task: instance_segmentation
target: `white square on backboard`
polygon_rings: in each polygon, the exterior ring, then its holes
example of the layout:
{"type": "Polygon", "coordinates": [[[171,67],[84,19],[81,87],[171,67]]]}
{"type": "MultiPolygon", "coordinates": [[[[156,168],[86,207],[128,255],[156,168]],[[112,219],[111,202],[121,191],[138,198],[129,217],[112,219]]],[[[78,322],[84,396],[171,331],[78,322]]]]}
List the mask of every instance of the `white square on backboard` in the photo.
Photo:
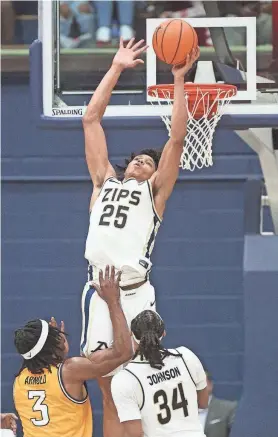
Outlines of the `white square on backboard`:
{"type": "MultiPolygon", "coordinates": [[[[232,27],[241,27],[246,28],[246,44],[248,48],[246,55],[247,59],[246,60],[247,68],[246,77],[247,87],[246,91],[238,91],[236,96],[231,99],[235,101],[256,100],[256,94],[257,90],[256,83],[256,17],[213,17],[215,18],[206,17],[202,18],[189,18],[183,19],[195,28],[232,27]]],[[[147,32],[147,37],[146,41],[149,46],[146,57],[146,86],[147,88],[152,85],[156,85],[156,56],[152,46],[152,37],[157,26],[168,19],[159,19],[154,18],[146,20],[147,32]]],[[[147,94],[147,101],[151,101],[151,99],[147,94]]]]}

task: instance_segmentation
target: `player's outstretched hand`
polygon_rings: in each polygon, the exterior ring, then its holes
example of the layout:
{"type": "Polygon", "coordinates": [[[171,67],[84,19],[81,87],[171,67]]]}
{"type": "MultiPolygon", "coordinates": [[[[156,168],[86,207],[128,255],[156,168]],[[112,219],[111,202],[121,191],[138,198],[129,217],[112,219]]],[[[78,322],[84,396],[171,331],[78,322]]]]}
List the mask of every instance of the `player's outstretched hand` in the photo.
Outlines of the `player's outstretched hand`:
{"type": "Polygon", "coordinates": [[[132,38],[127,44],[125,48],[124,45],[123,40],[121,36],[119,48],[113,60],[113,65],[123,70],[127,68],[133,68],[140,64],[144,64],[144,60],[138,58],[141,54],[147,50],[148,46],[144,44],[144,40],[143,39],[135,43],[135,38],[132,38]]]}
{"type": "Polygon", "coordinates": [[[119,301],[120,297],[120,288],[119,283],[120,285],[121,271],[115,276],[115,267],[112,265],[110,273],[110,268],[107,264],[105,271],[104,276],[102,270],[100,270],[99,277],[99,285],[93,284],[99,295],[108,305],[112,304],[119,301]]]}
{"type": "Polygon", "coordinates": [[[58,325],[55,318],[53,317],[51,317],[49,324],[51,326],[55,328],[57,328],[62,332],[64,333],[65,331],[65,326],[63,321],[61,321],[60,328],[58,325]]]}
{"type": "Polygon", "coordinates": [[[15,414],[11,413],[1,413],[1,429],[8,429],[12,430],[15,435],[16,435],[17,426],[16,421],[18,418],[15,414]]]}
{"type": "Polygon", "coordinates": [[[187,55],[185,63],[173,66],[172,71],[173,74],[175,78],[184,77],[187,72],[192,68],[192,66],[200,56],[200,50],[198,45],[196,49],[192,50],[190,54],[187,55]]]}

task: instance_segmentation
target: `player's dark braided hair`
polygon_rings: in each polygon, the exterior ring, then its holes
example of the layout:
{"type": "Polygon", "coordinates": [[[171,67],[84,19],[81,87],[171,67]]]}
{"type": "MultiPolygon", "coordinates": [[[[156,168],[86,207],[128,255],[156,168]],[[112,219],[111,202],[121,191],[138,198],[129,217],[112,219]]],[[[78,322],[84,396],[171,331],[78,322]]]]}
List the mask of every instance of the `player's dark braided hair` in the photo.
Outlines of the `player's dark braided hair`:
{"type": "Polygon", "coordinates": [[[164,323],[160,316],[155,312],[150,310],[144,310],[133,319],[131,323],[131,330],[136,339],[140,342],[134,357],[140,356],[141,360],[145,359],[149,362],[150,366],[157,369],[161,369],[164,365],[163,359],[167,356],[173,355],[174,356],[181,356],[178,352],[175,355],[161,345],[161,341],[160,339],[164,333],[165,327],[164,323]]]}
{"type": "Polygon", "coordinates": [[[161,150],[151,149],[144,149],[137,153],[132,153],[129,158],[125,159],[125,165],[123,166],[116,165],[117,172],[117,176],[119,179],[123,179],[126,170],[131,161],[137,156],[143,155],[147,155],[151,157],[154,161],[156,168],[157,169],[162,152],[161,150]]]}
{"type": "MultiPolygon", "coordinates": [[[[41,351],[33,358],[29,360],[24,359],[20,370],[17,375],[18,376],[25,367],[33,374],[42,374],[46,368],[51,373],[51,365],[56,366],[63,361],[63,349],[61,346],[61,331],[57,328],[49,326],[49,332],[45,343],[41,351]]],[[[39,318],[28,322],[24,327],[16,330],[14,336],[14,343],[19,354],[24,354],[31,350],[39,340],[42,329],[42,324],[39,318]]]]}

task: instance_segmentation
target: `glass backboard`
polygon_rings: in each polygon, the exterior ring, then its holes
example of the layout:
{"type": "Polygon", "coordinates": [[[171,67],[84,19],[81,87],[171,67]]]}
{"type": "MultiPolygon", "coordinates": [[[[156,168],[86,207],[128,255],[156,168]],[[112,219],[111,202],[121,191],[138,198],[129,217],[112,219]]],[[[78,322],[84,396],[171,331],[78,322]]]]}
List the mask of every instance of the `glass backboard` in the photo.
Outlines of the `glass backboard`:
{"type": "MultiPolygon", "coordinates": [[[[227,114],[249,116],[269,116],[272,125],[278,125],[278,37],[277,33],[278,1],[263,2],[265,8],[250,7],[250,2],[167,2],[131,2],[125,1],[126,7],[132,7],[132,27],[138,39],[144,38],[150,46],[144,59],[146,63],[133,70],[128,70],[123,73],[114,91],[105,117],[149,117],[161,115],[161,111],[170,112],[170,107],[153,107],[148,100],[146,90],[149,85],[172,82],[171,67],[157,60],[151,45],[152,36],[155,28],[162,21],[172,17],[178,17],[190,23],[197,31],[201,53],[199,61],[185,80],[196,83],[229,83],[237,86],[238,92],[227,109],[227,114]]],[[[109,68],[117,48],[121,25],[121,12],[117,6],[117,2],[112,2],[113,8],[110,12],[109,24],[110,40],[104,44],[98,40],[99,10],[93,8],[94,2],[90,2],[91,26],[85,37],[78,19],[78,13],[72,11],[72,22],[65,32],[63,12],[58,1],[41,1],[40,6],[40,38],[42,42],[43,106],[43,115],[51,117],[81,117],[91,96],[103,76],[109,68]]]]}

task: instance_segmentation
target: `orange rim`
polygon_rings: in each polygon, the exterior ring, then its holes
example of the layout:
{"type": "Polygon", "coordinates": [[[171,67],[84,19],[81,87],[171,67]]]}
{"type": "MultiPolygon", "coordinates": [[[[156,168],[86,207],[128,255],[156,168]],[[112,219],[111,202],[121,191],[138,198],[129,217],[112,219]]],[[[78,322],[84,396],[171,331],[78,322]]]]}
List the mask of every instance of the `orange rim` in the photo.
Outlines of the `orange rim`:
{"type": "MultiPolygon", "coordinates": [[[[188,95],[189,100],[194,101],[199,92],[205,93],[209,94],[212,99],[216,98],[218,96],[219,99],[224,99],[228,94],[228,98],[230,98],[237,94],[237,90],[236,86],[228,84],[206,84],[184,83],[184,90],[188,95]]],[[[149,96],[154,97],[161,99],[173,99],[174,95],[174,84],[162,84],[158,85],[149,86],[147,90],[149,96]]]]}

